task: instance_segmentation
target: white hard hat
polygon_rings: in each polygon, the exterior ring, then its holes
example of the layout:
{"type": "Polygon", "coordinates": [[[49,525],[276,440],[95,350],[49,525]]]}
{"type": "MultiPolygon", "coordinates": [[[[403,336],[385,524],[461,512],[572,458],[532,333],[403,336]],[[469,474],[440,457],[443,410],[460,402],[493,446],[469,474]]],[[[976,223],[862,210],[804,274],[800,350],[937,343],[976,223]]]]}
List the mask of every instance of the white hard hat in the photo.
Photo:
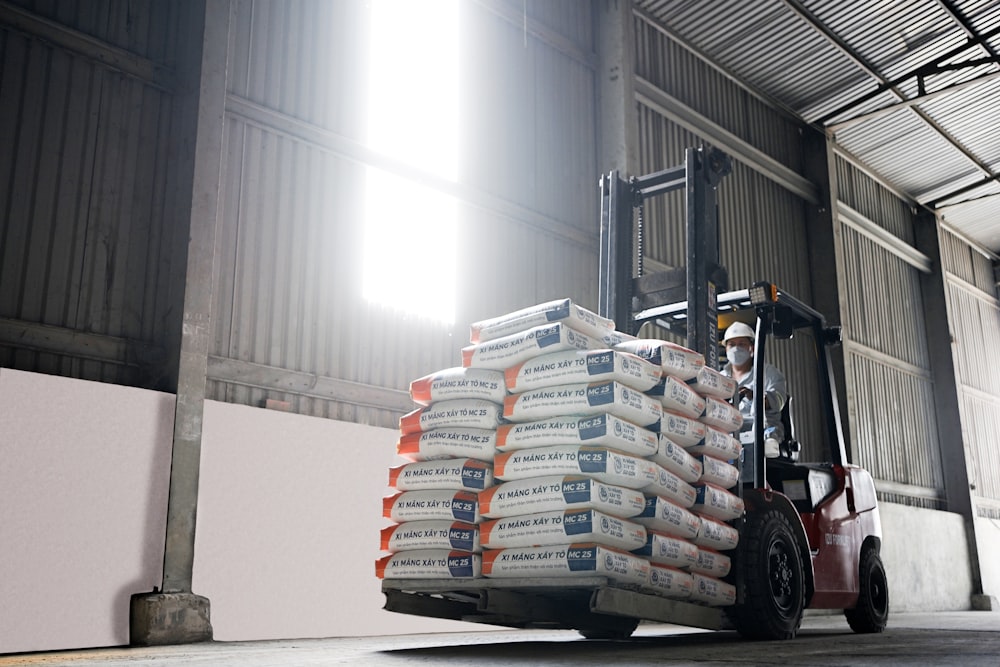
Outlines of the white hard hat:
{"type": "Polygon", "coordinates": [[[755,332],[750,326],[742,322],[737,321],[728,327],[725,332],[723,340],[724,342],[734,338],[739,338],[744,337],[753,340],[755,339],[755,332]]]}

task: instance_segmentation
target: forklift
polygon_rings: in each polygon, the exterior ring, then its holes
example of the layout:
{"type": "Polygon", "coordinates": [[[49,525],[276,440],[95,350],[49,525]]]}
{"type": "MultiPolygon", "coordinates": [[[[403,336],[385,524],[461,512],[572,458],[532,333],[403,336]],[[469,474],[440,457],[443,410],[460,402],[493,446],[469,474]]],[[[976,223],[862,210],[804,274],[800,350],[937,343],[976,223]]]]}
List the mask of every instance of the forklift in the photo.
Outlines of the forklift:
{"type": "MultiPolygon", "coordinates": [[[[732,168],[730,158],[717,149],[687,148],[683,165],[626,181],[613,171],[601,178],[601,224],[599,314],[614,320],[622,332],[635,335],[645,326],[659,327],[705,357],[707,367],[719,368],[719,328],[740,320],[754,328],[754,386],[763,387],[764,365],[772,346],[797,336],[810,342],[818,385],[822,443],[809,443],[808,451],[822,452],[817,462],[799,462],[803,448],[795,437],[788,400],[782,413],[785,435],[776,458],[765,457],[763,418],[741,433],[740,483],[732,490],[744,500],[745,513],[731,524],[739,531],[739,543],[731,553],[732,569],[724,579],[736,587],[736,604],[721,608],[665,598],[597,577],[558,579],[540,577],[512,579],[384,579],[382,585],[388,611],[522,628],[575,629],[588,639],[626,639],[643,620],[715,630],[736,629],[745,639],[792,639],[798,632],[805,608],[843,610],[850,627],[857,633],[882,632],[889,617],[887,579],[880,556],[881,530],[874,480],[867,471],[848,462],[828,349],[840,343],[840,328],[828,326],[823,315],[770,282],[758,282],[746,289],[728,291],[728,274],[719,262],[719,228],[715,189],[732,168]],[[683,189],[686,207],[687,267],[645,275],[643,269],[644,205],[650,198],[683,189]]],[[[753,392],[754,415],[764,415],[764,391],[753,392]]]]}
{"type": "MultiPolygon", "coordinates": [[[[763,387],[765,362],[772,342],[788,340],[797,334],[811,342],[818,388],[823,440],[810,450],[823,453],[819,462],[798,462],[802,446],[795,438],[788,399],[781,414],[785,435],[776,458],[765,457],[764,419],[755,419],[752,428],[739,433],[743,449],[739,490],[747,510],[735,524],[741,533],[729,579],[737,588],[737,604],[726,611],[729,619],[742,636],[755,639],[788,639],[796,635],[804,609],[842,609],[855,633],[882,632],[889,617],[887,579],[880,555],[881,529],[874,482],[867,470],[848,463],[829,350],[841,342],[840,327],[828,327],[822,314],[770,282],[757,282],[747,289],[728,291],[728,273],[719,260],[719,225],[715,189],[731,169],[731,159],[719,150],[704,148],[686,150],[684,165],[626,181],[613,172],[602,179],[600,314],[614,319],[632,335],[648,322],[685,339],[687,347],[704,354],[708,366],[719,369],[719,325],[741,321],[754,328],[754,387],[763,387]],[[644,204],[649,198],[680,189],[685,189],[687,221],[687,267],[643,275],[644,204]],[[633,224],[633,210],[639,210],[637,224],[633,224]]],[[[764,415],[765,391],[753,391],[754,415],[764,415]]]]}

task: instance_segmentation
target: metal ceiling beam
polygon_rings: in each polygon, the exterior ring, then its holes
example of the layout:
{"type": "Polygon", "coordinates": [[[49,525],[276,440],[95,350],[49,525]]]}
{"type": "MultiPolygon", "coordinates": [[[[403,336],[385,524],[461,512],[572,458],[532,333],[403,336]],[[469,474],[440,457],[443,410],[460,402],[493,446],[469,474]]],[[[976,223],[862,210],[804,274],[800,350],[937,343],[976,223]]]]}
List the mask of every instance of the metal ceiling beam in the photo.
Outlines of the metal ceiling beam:
{"type": "MultiPolygon", "coordinates": [[[[881,89],[876,94],[889,91],[903,101],[907,98],[898,88],[899,80],[887,80],[873,64],[869,62],[804,6],[800,0],[783,0],[786,6],[799,17],[810,25],[833,45],[871,77],[878,81],[881,89]]],[[[959,141],[919,108],[913,108],[913,112],[923,121],[958,151],[979,170],[985,175],[993,178],[997,177],[988,166],[973,154],[959,141]]],[[[957,49],[957,54],[999,33],[1000,27],[981,35],[957,49]]],[[[851,108],[866,98],[864,96],[846,108],[851,108]]],[[[844,113],[841,109],[834,114],[844,113]]],[[[829,114],[824,118],[829,119],[829,114]]]]}

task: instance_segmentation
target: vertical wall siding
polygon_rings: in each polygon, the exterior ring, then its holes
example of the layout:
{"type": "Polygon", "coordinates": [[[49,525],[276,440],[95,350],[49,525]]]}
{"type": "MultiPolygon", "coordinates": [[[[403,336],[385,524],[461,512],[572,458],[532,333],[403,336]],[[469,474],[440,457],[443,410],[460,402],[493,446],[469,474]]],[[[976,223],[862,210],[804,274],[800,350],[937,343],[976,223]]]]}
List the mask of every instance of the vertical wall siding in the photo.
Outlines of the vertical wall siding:
{"type": "MultiPolygon", "coordinates": [[[[846,300],[844,331],[849,390],[851,438],[857,462],[869,469],[877,479],[917,487],[911,497],[905,493],[882,494],[888,500],[939,508],[943,502],[926,496],[944,496],[937,426],[919,270],[860,233],[842,223],[840,233],[845,266],[846,300]]],[[[912,244],[914,235],[910,208],[892,193],[838,155],[837,170],[839,200],[906,242],[912,244]]]]}
{"type": "MultiPolygon", "coordinates": [[[[585,61],[594,48],[588,4],[534,1],[526,7],[532,30],[525,34],[522,21],[513,21],[502,3],[460,3],[462,113],[460,182],[464,188],[506,201],[528,214],[526,218],[459,201],[459,301],[456,323],[450,327],[364,301],[361,289],[365,165],[333,146],[309,140],[309,132],[364,144],[367,8],[364,2],[329,3],[322,0],[295,3],[245,0],[235,3],[230,47],[229,98],[223,179],[221,245],[223,252],[217,274],[216,331],[213,356],[403,392],[413,378],[460,363],[471,322],[549,299],[568,296],[596,308],[599,229],[593,70],[585,61]],[[574,55],[555,47],[544,35],[556,35],[574,45],[574,55]],[[253,120],[238,111],[247,102],[266,110],[253,120]],[[542,230],[532,216],[547,220],[571,234],[542,230]],[[286,132],[289,122],[306,133],[286,132]]],[[[290,401],[297,412],[394,427],[400,412],[215,381],[209,385],[213,398],[255,405],[267,397],[290,401]]],[[[401,122],[405,122],[406,100],[399,100],[401,122]]]]}
{"type": "MultiPolygon", "coordinates": [[[[718,188],[722,263],[728,268],[731,288],[745,287],[759,280],[770,280],[803,300],[810,301],[811,287],[805,227],[805,202],[742,162],[733,161],[733,172],[724,178],[718,188]]],[[[637,20],[636,72],[668,93],[792,168],[801,167],[801,137],[793,122],[767,106],[641,19],[637,20]]],[[[803,444],[803,460],[824,460],[823,432],[812,341],[803,334],[789,341],[775,341],[768,358],[785,373],[793,400],[796,435],[803,444]]],[[[675,268],[686,264],[685,213],[683,192],[674,192],[648,201],[645,207],[645,256],[675,268]]],[[[685,148],[703,146],[705,140],[657,114],[640,103],[637,107],[640,169],[645,174],[680,165],[684,163],[685,148]]]]}
{"type": "MultiPolygon", "coordinates": [[[[161,348],[170,310],[167,300],[173,261],[174,210],[167,192],[173,97],[156,85],[113,71],[94,61],[50,44],[47,40],[0,28],[0,172],[0,317],[126,339],[161,348]]],[[[173,58],[177,17],[167,3],[61,3],[21,3],[73,28],[154,59],[173,58]]],[[[134,358],[123,364],[89,360],[78,356],[0,348],[0,365],[95,380],[158,387],[159,378],[134,358]]]]}
{"type": "Polygon", "coordinates": [[[942,259],[948,278],[949,323],[954,341],[953,350],[960,391],[960,411],[970,478],[979,515],[1000,519],[1000,484],[996,472],[1000,467],[1000,450],[997,446],[997,435],[1000,431],[1000,363],[995,354],[996,343],[1000,338],[1000,304],[992,287],[990,261],[949,232],[943,231],[939,234],[942,246],[942,259]]]}

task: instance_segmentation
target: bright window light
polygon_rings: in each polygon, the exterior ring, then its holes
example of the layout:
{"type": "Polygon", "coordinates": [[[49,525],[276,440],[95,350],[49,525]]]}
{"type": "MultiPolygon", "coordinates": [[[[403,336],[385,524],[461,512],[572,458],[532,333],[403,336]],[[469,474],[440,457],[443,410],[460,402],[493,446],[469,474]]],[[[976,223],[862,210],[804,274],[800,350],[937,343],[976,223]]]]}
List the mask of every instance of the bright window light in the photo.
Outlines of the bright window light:
{"type": "MultiPolygon", "coordinates": [[[[370,0],[371,20],[368,114],[368,147],[393,159],[409,164],[423,172],[453,181],[457,179],[458,65],[458,0],[370,0]]],[[[364,297],[424,317],[448,323],[454,322],[456,293],[457,207],[454,199],[423,184],[371,167],[367,170],[364,257],[364,297]]]]}

